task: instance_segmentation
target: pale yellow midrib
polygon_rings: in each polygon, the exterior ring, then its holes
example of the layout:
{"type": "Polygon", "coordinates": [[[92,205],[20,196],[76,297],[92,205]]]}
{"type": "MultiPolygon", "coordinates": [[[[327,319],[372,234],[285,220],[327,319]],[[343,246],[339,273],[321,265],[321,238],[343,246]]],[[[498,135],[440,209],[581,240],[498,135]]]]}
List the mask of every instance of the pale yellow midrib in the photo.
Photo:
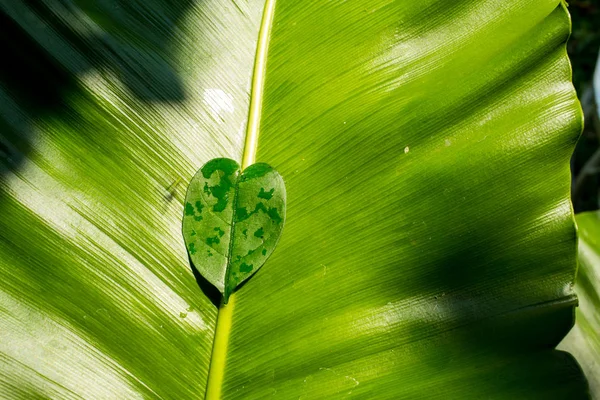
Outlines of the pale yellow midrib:
{"type": "MultiPolygon", "coordinates": [[[[252,80],[248,119],[246,133],[246,137],[241,165],[242,170],[255,163],[262,106],[264,85],[269,39],[274,14],[275,0],[266,0],[260,28],[252,80]]],[[[221,400],[227,349],[231,330],[233,312],[235,301],[235,293],[231,293],[227,305],[221,304],[218,311],[215,333],[206,389],[205,400],[221,400]]]]}
{"type": "Polygon", "coordinates": [[[269,38],[273,19],[275,4],[275,0],[267,0],[266,2],[260,29],[251,88],[251,94],[249,112],[244,151],[242,158],[242,170],[255,163],[260,120],[262,109],[263,96],[265,77],[269,38]]]}

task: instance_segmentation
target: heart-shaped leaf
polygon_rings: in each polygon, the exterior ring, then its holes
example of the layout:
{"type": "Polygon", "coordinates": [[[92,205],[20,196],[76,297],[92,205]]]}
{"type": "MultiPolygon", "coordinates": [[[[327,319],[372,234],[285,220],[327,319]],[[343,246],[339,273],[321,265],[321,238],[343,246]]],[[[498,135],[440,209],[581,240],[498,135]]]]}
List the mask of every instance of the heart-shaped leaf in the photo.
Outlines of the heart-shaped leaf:
{"type": "Polygon", "coordinates": [[[190,257],[196,267],[203,277],[224,294],[225,304],[233,290],[257,271],[272,253],[279,239],[284,224],[285,212],[285,184],[280,174],[268,165],[263,163],[254,164],[247,168],[240,174],[240,166],[236,161],[225,158],[217,158],[206,163],[193,177],[187,191],[183,219],[183,234],[190,257]]]}

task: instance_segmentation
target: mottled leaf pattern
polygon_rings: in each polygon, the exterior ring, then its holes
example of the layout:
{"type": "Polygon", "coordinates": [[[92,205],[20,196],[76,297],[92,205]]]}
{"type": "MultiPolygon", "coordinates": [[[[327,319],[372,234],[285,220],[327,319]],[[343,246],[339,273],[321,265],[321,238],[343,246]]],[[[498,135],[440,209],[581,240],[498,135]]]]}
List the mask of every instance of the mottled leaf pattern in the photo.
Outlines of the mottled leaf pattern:
{"type": "Polygon", "coordinates": [[[282,177],[269,165],[262,163],[251,165],[240,174],[240,166],[235,160],[219,158],[210,161],[201,168],[192,179],[186,197],[183,220],[183,233],[190,258],[202,276],[224,294],[225,302],[236,287],[246,280],[262,266],[275,248],[283,227],[285,215],[285,187],[282,177]]]}

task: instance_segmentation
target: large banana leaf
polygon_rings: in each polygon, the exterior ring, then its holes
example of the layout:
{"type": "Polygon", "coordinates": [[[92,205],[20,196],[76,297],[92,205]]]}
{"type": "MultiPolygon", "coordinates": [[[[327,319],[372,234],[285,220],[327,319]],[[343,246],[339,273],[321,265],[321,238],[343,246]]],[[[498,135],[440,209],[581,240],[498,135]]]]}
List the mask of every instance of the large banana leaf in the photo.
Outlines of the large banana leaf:
{"type": "Polygon", "coordinates": [[[576,323],[574,327],[560,344],[560,348],[570,352],[576,356],[589,380],[591,394],[593,399],[600,399],[600,262],[600,211],[577,214],[576,218],[579,235],[578,253],[579,257],[579,267],[576,281],[575,290],[579,298],[579,307],[576,313],[576,323]]]}
{"type": "Polygon", "coordinates": [[[0,0],[3,60],[0,99],[3,162],[0,201],[0,398],[201,398],[211,386],[209,397],[233,399],[272,398],[526,398],[585,398],[588,386],[574,358],[553,349],[573,324],[575,256],[575,233],[569,200],[569,157],[582,125],[564,46],[570,26],[565,6],[557,0],[412,1],[408,0],[301,1],[155,0],[0,0]],[[210,287],[198,288],[180,233],[185,184],[202,164],[214,157],[229,157],[244,163],[268,162],[283,175],[287,190],[287,221],[279,246],[261,270],[233,295],[227,308],[217,309],[210,287]]]}

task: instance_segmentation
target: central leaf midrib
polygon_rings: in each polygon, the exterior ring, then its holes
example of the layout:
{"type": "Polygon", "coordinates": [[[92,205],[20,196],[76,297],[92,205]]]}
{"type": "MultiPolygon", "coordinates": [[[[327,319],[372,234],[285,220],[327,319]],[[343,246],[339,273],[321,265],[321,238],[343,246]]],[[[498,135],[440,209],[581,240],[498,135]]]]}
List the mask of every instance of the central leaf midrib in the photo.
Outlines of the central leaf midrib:
{"type": "MultiPolygon", "coordinates": [[[[264,86],[269,39],[274,14],[275,0],[266,0],[261,21],[251,85],[250,99],[245,141],[241,167],[242,171],[255,162],[258,139],[260,120],[262,109],[264,86]]],[[[226,355],[231,328],[233,312],[236,294],[232,293],[227,304],[221,303],[218,312],[206,388],[205,399],[210,400],[216,400],[221,399],[222,386],[226,359],[226,355]]],[[[233,220],[227,263],[226,280],[228,276],[235,222],[233,220]]],[[[233,201],[234,211],[237,195],[238,179],[233,201]]]]}
{"type": "Polygon", "coordinates": [[[236,221],[235,220],[235,215],[237,208],[239,185],[242,175],[239,173],[234,188],[234,192],[232,202],[232,209],[233,209],[229,243],[226,257],[227,261],[224,277],[225,277],[224,286],[224,291],[221,303],[220,309],[228,303],[228,299],[230,295],[230,286],[228,285],[230,277],[231,267],[231,260],[233,253],[236,221]]]}

